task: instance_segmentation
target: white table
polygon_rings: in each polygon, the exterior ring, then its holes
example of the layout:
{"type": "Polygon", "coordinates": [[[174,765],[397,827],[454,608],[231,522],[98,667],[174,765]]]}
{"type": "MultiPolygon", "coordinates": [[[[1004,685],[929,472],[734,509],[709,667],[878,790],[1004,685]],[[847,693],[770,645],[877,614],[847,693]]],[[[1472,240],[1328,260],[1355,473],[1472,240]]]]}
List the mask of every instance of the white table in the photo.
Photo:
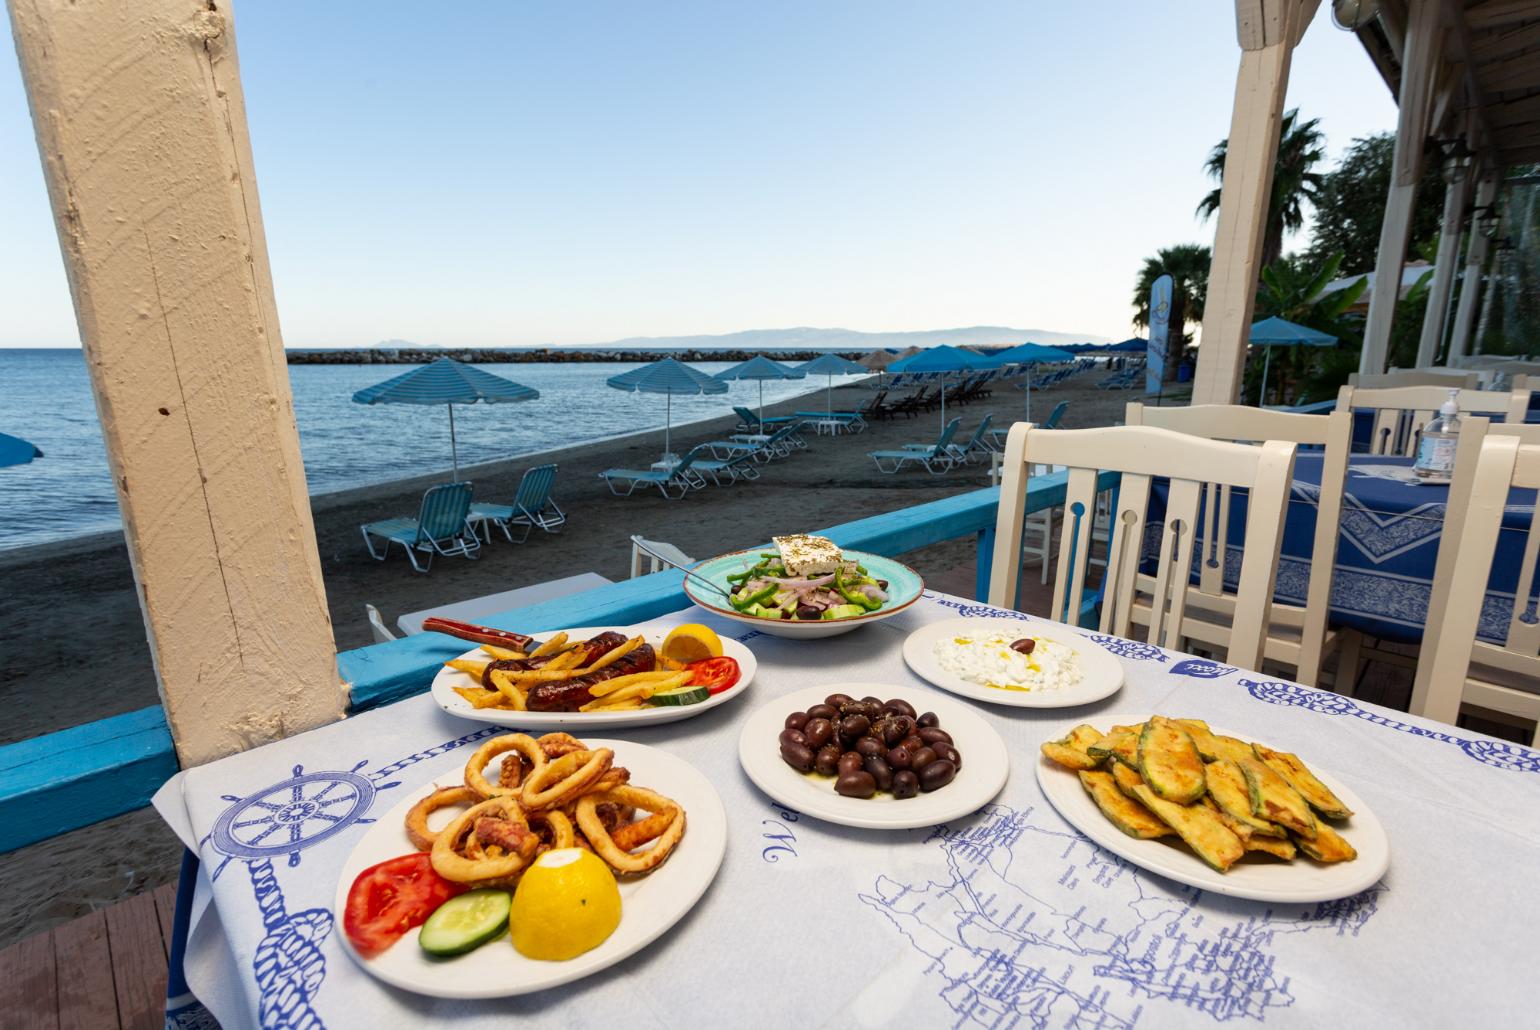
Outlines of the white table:
{"type": "Polygon", "coordinates": [[[814,422],[816,435],[823,435],[826,431],[830,436],[835,435],[847,428],[848,422],[838,419],[819,419],[814,422]]]}
{"type": "Polygon", "coordinates": [[[445,755],[467,755],[488,729],[446,715],[425,695],[183,773],[156,800],[203,860],[186,960],[188,982],[228,1029],[265,1024],[358,1027],[419,1025],[580,1027],[763,1026],[1261,1026],[1463,1026],[1505,1021],[1526,1010],[1534,963],[1522,934],[1540,921],[1540,753],[1355,701],[1118,638],[1092,638],[1121,658],[1128,680],[1120,694],[1086,709],[1044,711],[978,706],[1006,739],[1014,765],[1002,795],[974,816],[935,828],[881,834],[826,825],[774,805],[742,776],[735,753],[740,724],[755,707],[804,686],[860,681],[921,686],[898,653],[907,632],[937,618],[1009,614],[933,593],[901,615],[844,636],[806,642],[763,636],[688,609],[657,622],[707,621],[748,641],[760,661],[758,679],[740,700],[684,722],[624,734],[687,759],[717,785],[729,817],[725,864],[695,911],[645,952],[582,982],[535,996],[484,1002],[440,1002],[385,989],[344,954],[330,912],[340,866],[373,818],[422,789],[425,768],[445,755]],[[1151,711],[1199,718],[1298,753],[1347,782],[1376,812],[1391,838],[1391,869],[1381,884],[1352,899],[1317,905],[1269,905],[1203,894],[1145,874],[1100,850],[1065,824],[1041,794],[1034,774],[1038,745],[1080,722],[1151,711]],[[338,781],[364,800],[337,806],[342,822],[290,821],[265,851],[229,838],[258,800],[321,790],[338,781]]]}
{"type": "Polygon", "coordinates": [[[402,634],[412,635],[422,632],[422,624],[427,618],[436,617],[473,622],[497,613],[509,611],[556,598],[580,593],[593,588],[610,584],[612,581],[596,573],[586,572],[580,574],[403,615],[398,618],[397,625],[402,634]]]}

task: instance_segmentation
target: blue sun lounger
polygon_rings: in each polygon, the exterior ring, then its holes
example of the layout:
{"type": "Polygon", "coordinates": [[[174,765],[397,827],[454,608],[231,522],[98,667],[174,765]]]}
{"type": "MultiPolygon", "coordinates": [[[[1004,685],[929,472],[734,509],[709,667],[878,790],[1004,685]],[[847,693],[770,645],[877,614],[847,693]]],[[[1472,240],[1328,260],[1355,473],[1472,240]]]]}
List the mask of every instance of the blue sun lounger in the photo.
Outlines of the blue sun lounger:
{"type": "Polygon", "coordinates": [[[927,445],[923,444],[909,445],[900,449],[868,452],[868,456],[872,458],[882,474],[894,474],[911,462],[923,465],[927,471],[936,476],[950,470],[958,462],[949,449],[962,420],[958,417],[949,421],[934,444],[927,445]]]}
{"type": "Polygon", "coordinates": [[[631,496],[639,487],[656,486],[664,497],[672,500],[681,498],[692,489],[705,485],[705,480],[692,467],[703,455],[707,445],[699,445],[686,454],[676,466],[666,470],[644,470],[610,469],[598,474],[616,496],[631,496]],[[677,495],[669,493],[674,488],[678,489],[677,495]],[[625,490],[620,489],[620,484],[625,484],[625,490]]]}
{"type": "Polygon", "coordinates": [[[512,505],[501,505],[489,503],[472,503],[468,517],[473,526],[484,529],[489,544],[492,524],[498,527],[511,542],[515,542],[511,534],[511,526],[523,526],[523,534],[516,542],[525,543],[533,527],[537,527],[548,533],[554,533],[567,521],[567,517],[551,495],[558,469],[557,464],[547,464],[528,469],[522,477],[512,505]]]}
{"type": "Polygon", "coordinates": [[[361,528],[370,556],[382,562],[388,557],[390,543],[397,543],[403,547],[415,572],[424,573],[430,572],[433,555],[456,555],[474,559],[481,543],[468,522],[473,488],[471,482],[461,482],[431,487],[424,495],[417,518],[397,518],[363,524],[361,528]],[[419,563],[418,553],[427,554],[426,563],[419,563]],[[377,551],[374,542],[377,537],[381,542],[381,549],[377,551]]]}

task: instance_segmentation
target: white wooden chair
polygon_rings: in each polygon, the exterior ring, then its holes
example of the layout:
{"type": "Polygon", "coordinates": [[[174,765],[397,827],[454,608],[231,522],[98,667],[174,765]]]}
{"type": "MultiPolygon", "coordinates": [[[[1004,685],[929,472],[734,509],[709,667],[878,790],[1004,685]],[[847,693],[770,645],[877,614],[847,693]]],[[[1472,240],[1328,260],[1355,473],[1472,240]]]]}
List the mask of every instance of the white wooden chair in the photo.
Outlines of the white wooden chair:
{"type": "Polygon", "coordinates": [[[1126,637],[1130,631],[1152,479],[1166,476],[1170,483],[1151,600],[1147,642],[1178,649],[1183,636],[1199,506],[1205,483],[1249,488],[1249,504],[1244,551],[1226,661],[1253,670],[1260,664],[1269,619],[1286,504],[1291,481],[1295,444],[1273,441],[1258,447],[1187,436],[1163,429],[1140,426],[1043,431],[1021,422],[1012,428],[1007,441],[990,590],[990,604],[1011,608],[1016,595],[1029,463],[1066,466],[1069,474],[1051,616],[1078,625],[1087,590],[1092,521],[1101,470],[1121,473],[1102,588],[1100,631],[1126,637]]]}
{"type": "Polygon", "coordinates": [[[1477,639],[1510,487],[1540,489],[1540,426],[1493,426],[1478,437],[1462,429],[1456,479],[1451,487],[1449,512],[1460,511],[1453,524],[1447,520],[1441,543],[1424,640],[1410,703],[1410,711],[1453,725],[1463,705],[1536,724],[1530,741],[1540,745],[1540,621],[1526,621],[1540,555],[1540,505],[1530,520],[1514,601],[1504,625],[1500,644],[1477,639]],[[1466,467],[1461,476],[1461,457],[1466,467]]]}
{"type": "MultiPolygon", "coordinates": [[[[1453,387],[1433,386],[1408,386],[1387,389],[1343,387],[1337,406],[1339,410],[1374,410],[1374,418],[1370,454],[1414,456],[1422,429],[1437,415],[1453,387]]],[[[1527,391],[1497,392],[1461,389],[1456,400],[1461,415],[1503,416],[1510,423],[1522,423],[1529,399],[1527,391]]]]}
{"type": "Polygon", "coordinates": [[[1379,375],[1352,373],[1348,379],[1348,385],[1361,389],[1378,389],[1425,386],[1439,386],[1445,389],[1477,389],[1481,383],[1479,374],[1456,369],[1426,369],[1394,370],[1379,375]]]}
{"type": "Polygon", "coordinates": [[[636,578],[642,575],[659,572],[671,567],[678,568],[689,568],[695,564],[695,560],[670,543],[645,539],[639,535],[630,536],[632,546],[630,578],[636,578]],[[644,573],[643,568],[644,564],[649,566],[644,573]]]}
{"type": "Polygon", "coordinates": [[[379,610],[373,604],[365,603],[366,614],[375,643],[383,643],[396,639],[396,635],[387,627],[379,610]]]}
{"type": "MultiPolygon", "coordinates": [[[[1314,687],[1319,681],[1324,657],[1343,642],[1343,635],[1329,627],[1330,600],[1339,536],[1342,501],[1351,445],[1351,412],[1346,406],[1329,415],[1310,415],[1233,405],[1198,405],[1183,407],[1147,407],[1138,401],[1127,405],[1126,424],[1153,426],[1205,439],[1257,444],[1270,440],[1323,447],[1322,470],[1305,606],[1274,603],[1263,656],[1294,668],[1297,681],[1314,687]]],[[[1201,558],[1200,584],[1190,587],[1185,637],[1213,647],[1228,646],[1235,598],[1224,590],[1225,557],[1229,549],[1228,533],[1231,488],[1211,483],[1206,487],[1203,519],[1197,537],[1201,558]]],[[[1135,605],[1132,621],[1145,626],[1150,618],[1148,606],[1135,605]]],[[[1153,590],[1154,577],[1140,576],[1140,590],[1153,590]]],[[[1345,671],[1344,687],[1350,691],[1352,670],[1345,671]]]]}

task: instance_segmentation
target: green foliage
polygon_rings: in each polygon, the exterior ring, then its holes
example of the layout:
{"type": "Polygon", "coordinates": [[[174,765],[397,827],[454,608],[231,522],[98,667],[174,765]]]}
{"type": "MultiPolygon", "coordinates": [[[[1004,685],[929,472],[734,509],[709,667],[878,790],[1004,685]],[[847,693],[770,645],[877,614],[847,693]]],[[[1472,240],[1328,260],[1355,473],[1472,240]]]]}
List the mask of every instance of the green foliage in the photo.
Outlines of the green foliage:
{"type": "MultiPolygon", "coordinates": [[[[1324,294],[1323,289],[1338,277],[1343,256],[1334,253],[1321,262],[1302,255],[1284,256],[1263,270],[1255,305],[1255,320],[1275,316],[1333,335],[1339,340],[1334,348],[1295,347],[1274,348],[1267,382],[1271,401],[1291,399],[1299,403],[1331,396],[1357,366],[1357,355],[1361,345],[1362,319],[1347,312],[1367,290],[1367,280],[1362,278],[1341,290],[1324,294]],[[1351,355],[1351,366],[1335,384],[1337,366],[1344,364],[1340,355],[1351,355]],[[1309,396],[1318,391],[1325,396],[1309,396]]],[[[1254,396],[1259,388],[1263,355],[1253,354],[1248,371],[1249,396],[1254,396]]]]}
{"type": "MultiPolygon", "coordinates": [[[[1341,275],[1357,275],[1374,270],[1393,164],[1394,136],[1390,132],[1355,139],[1335,169],[1320,177],[1320,187],[1313,199],[1316,215],[1311,231],[1310,256],[1317,261],[1335,252],[1343,255],[1341,275]]],[[[1435,238],[1441,221],[1443,188],[1437,161],[1426,161],[1415,204],[1411,236],[1412,250],[1435,238]]]]}
{"type": "MultiPolygon", "coordinates": [[[[1304,203],[1316,204],[1325,178],[1314,170],[1325,158],[1325,138],[1316,119],[1300,122],[1298,109],[1291,109],[1283,115],[1263,246],[1262,265],[1270,265],[1280,257],[1285,233],[1299,230],[1304,225],[1304,203]]],[[[1219,210],[1228,139],[1214,146],[1204,166],[1209,177],[1221,184],[1204,197],[1197,209],[1198,215],[1205,220],[1219,210]]],[[[1379,203],[1383,206],[1384,196],[1382,192],[1379,203]]]]}

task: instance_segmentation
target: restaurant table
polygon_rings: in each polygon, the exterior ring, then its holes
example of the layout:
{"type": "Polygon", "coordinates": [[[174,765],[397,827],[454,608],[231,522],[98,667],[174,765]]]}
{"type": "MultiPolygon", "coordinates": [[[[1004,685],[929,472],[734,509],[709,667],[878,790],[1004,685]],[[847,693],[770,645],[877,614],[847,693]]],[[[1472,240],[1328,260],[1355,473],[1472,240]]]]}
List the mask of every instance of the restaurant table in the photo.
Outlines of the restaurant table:
{"type": "Polygon", "coordinates": [[[402,615],[397,620],[398,630],[407,635],[421,634],[423,622],[428,618],[435,617],[475,622],[491,615],[586,591],[613,582],[597,573],[587,572],[575,575],[402,615]]]}
{"type": "Polygon", "coordinates": [[[904,666],[900,648],[908,632],[937,619],[1021,615],[931,592],[903,613],[843,636],[810,641],[770,637],[690,608],[655,621],[659,628],[699,619],[748,643],[760,661],[757,678],[741,698],[688,720],[630,732],[602,731],[672,752],[713,782],[728,814],[727,852],[718,876],[693,911],[644,951],[584,980],[533,995],[480,1002],[434,1000],[393,989],[367,975],[343,949],[332,906],[340,868],[373,819],[423,790],[441,756],[467,756],[494,728],[448,716],[426,694],[181,773],[159,793],[155,805],[201,859],[183,970],[190,988],[225,1026],[388,1027],[436,1022],[457,1027],[505,1027],[511,1017],[539,1027],[798,1026],[1205,1026],[1210,1025],[1459,1026],[1530,1012],[1534,962],[1521,935],[1540,922],[1540,752],[1353,700],[1121,638],[1087,635],[1121,661],[1125,687],[1105,702],[1064,711],[975,706],[1006,740],[1013,765],[1002,793],[976,813],[936,827],[883,832],[827,825],[772,802],[743,776],[737,757],[739,727],[754,709],[801,687],[855,683],[928,688],[904,666]],[[1268,904],[1205,893],[1149,874],[1093,845],[1058,815],[1037,784],[1038,746],[1084,720],[1106,727],[1114,714],[1142,718],[1154,712],[1195,718],[1295,753],[1346,782],[1382,820],[1392,849],[1388,875],[1361,895],[1319,904],[1268,904]]]}

